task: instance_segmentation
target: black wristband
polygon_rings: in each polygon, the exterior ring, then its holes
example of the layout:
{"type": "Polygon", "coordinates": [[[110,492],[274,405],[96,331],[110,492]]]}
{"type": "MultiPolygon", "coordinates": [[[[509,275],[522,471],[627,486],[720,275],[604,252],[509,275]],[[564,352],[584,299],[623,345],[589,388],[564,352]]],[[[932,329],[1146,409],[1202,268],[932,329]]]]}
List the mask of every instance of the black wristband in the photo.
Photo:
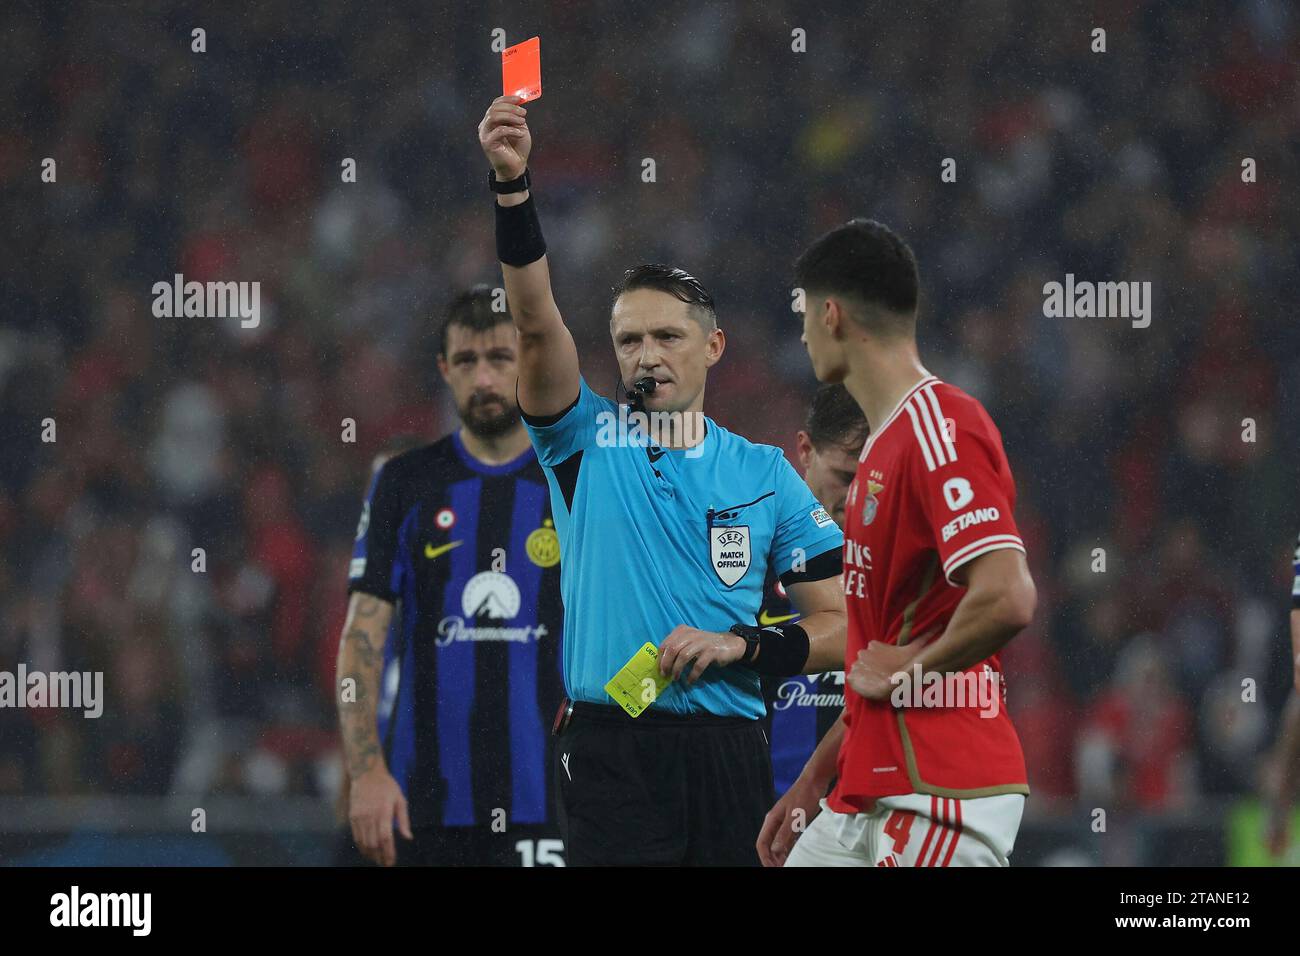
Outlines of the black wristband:
{"type": "Polygon", "coordinates": [[[496,202],[496,237],[497,255],[500,262],[517,267],[525,266],[540,259],[547,251],[532,195],[522,203],[508,207],[496,202]]]}
{"type": "Polygon", "coordinates": [[[520,176],[508,181],[501,181],[496,178],[495,170],[489,168],[488,180],[490,189],[497,194],[508,194],[528,191],[531,187],[530,171],[526,168],[520,176]]]}
{"type": "Polygon", "coordinates": [[[741,624],[733,625],[730,631],[745,639],[747,646],[744,657],[736,663],[751,669],[760,674],[778,677],[794,676],[802,673],[808,659],[810,648],[810,641],[805,630],[797,622],[778,626],[774,625],[763,628],[741,624]]]}

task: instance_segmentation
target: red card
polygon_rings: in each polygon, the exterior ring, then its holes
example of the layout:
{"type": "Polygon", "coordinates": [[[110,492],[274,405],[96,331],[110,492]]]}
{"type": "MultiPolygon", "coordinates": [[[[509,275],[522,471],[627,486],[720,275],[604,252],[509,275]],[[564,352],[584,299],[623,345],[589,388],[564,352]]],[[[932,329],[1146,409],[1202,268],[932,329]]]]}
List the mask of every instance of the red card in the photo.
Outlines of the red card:
{"type": "Polygon", "coordinates": [[[536,36],[503,50],[502,57],[503,95],[517,95],[525,102],[537,99],[541,94],[540,47],[540,38],[536,36]]]}

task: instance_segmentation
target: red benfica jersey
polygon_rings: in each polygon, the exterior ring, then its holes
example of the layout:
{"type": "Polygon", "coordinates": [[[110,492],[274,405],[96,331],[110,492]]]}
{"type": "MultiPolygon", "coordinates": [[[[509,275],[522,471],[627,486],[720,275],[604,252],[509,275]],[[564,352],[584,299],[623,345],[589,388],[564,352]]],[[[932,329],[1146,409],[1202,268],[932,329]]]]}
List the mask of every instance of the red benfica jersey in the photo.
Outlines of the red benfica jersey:
{"type": "MultiPolygon", "coordinates": [[[[953,573],[966,562],[999,548],[1024,549],[1013,515],[1016,491],[998,430],[980,403],[958,388],[929,375],[913,387],[866,442],[846,502],[843,574],[848,617],[846,672],[871,639],[898,645],[944,631],[966,589],[953,582],[953,573]]],[[[875,798],[916,792],[960,799],[1028,791],[1023,752],[1007,711],[999,661],[996,655],[970,668],[986,683],[982,707],[975,692],[965,696],[966,706],[895,707],[891,701],[874,702],[846,691],[847,727],[838,758],[838,781],[828,802],[839,813],[867,810],[875,798]],[[989,707],[992,692],[998,693],[998,707],[989,707]]]]}

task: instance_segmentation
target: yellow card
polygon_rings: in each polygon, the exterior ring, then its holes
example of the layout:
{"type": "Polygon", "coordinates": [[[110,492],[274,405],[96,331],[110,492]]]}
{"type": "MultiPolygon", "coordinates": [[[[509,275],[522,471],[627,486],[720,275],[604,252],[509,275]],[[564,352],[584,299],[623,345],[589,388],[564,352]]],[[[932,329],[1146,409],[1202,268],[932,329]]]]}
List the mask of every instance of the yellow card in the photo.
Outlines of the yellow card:
{"type": "Polygon", "coordinates": [[[647,641],[604,687],[607,693],[634,719],[647,709],[671,682],[671,678],[660,674],[658,660],[659,656],[657,647],[647,641]]]}

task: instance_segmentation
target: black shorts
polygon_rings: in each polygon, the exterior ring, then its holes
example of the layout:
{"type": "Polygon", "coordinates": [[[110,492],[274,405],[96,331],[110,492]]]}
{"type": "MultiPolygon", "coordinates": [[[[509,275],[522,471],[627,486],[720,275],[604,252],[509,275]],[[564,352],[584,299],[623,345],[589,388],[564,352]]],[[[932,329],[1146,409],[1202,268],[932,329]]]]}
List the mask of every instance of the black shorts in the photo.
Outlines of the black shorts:
{"type": "MultiPolygon", "coordinates": [[[[478,827],[417,828],[412,831],[413,839],[408,841],[399,833],[394,834],[398,866],[479,866],[500,867],[565,866],[564,847],[556,824],[508,826],[504,832],[494,832],[489,825],[478,827]]],[[[345,827],[340,834],[336,846],[334,866],[375,866],[362,855],[356,846],[349,828],[345,827]]]]}
{"type": "Polygon", "coordinates": [[[759,866],[755,846],[762,822],[775,800],[768,743],[761,720],[647,711],[634,720],[618,707],[576,703],[572,718],[557,737],[554,757],[558,813],[569,865],[759,866]]]}

